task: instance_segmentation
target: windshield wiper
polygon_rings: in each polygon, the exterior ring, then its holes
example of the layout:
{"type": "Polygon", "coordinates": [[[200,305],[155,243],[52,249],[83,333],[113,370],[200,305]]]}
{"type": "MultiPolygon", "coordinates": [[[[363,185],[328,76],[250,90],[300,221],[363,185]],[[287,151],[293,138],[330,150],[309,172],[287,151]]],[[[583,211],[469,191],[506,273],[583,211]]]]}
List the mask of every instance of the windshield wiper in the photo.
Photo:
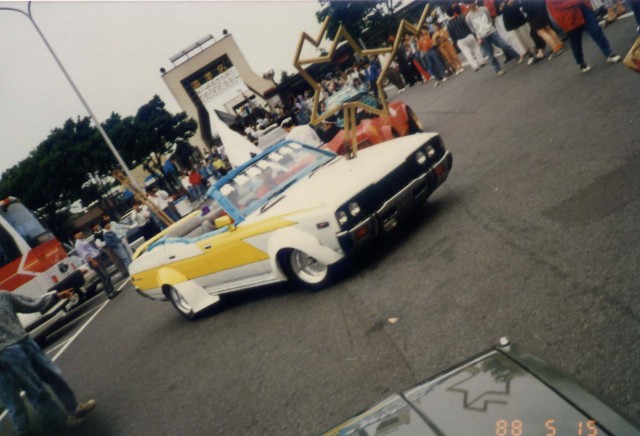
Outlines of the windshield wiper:
{"type": "Polygon", "coordinates": [[[333,158],[319,165],[315,168],[309,173],[308,178],[310,178],[314,175],[316,171],[327,164],[336,162],[338,160],[335,158],[333,158]]]}
{"type": "Polygon", "coordinates": [[[284,198],[285,196],[280,197],[276,201],[272,202],[270,201],[281,194],[286,190],[292,185],[297,182],[297,178],[287,183],[279,189],[269,196],[265,204],[261,207],[260,212],[263,213],[284,198]]]}

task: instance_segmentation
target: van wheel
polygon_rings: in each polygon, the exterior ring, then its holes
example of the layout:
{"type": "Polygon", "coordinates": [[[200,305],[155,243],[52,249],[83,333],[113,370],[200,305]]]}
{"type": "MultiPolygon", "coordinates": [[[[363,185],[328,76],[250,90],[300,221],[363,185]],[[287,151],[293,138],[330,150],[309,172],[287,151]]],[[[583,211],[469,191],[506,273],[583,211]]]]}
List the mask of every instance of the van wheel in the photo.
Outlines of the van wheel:
{"type": "Polygon", "coordinates": [[[85,293],[81,290],[76,290],[73,294],[68,300],[68,302],[64,309],[67,313],[81,305],[81,304],[87,300],[87,297],[85,293]]]}

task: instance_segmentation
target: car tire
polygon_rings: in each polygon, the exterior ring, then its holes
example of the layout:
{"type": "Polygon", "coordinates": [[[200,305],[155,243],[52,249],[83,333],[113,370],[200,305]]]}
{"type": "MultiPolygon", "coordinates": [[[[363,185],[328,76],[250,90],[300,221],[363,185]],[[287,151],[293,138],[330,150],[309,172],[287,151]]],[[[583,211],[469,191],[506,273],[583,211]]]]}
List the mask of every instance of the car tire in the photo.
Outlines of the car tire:
{"type": "Polygon", "coordinates": [[[337,273],[338,265],[325,265],[303,251],[296,249],[289,249],[281,252],[279,256],[279,263],[281,267],[292,282],[308,290],[313,291],[324,289],[334,282],[337,277],[337,273]]]}
{"type": "Polygon", "coordinates": [[[421,123],[419,119],[413,110],[407,106],[407,113],[409,130],[409,134],[419,133],[423,132],[423,128],[421,123]]]}
{"type": "Polygon", "coordinates": [[[167,286],[164,291],[165,294],[179,314],[189,320],[192,320],[196,318],[196,314],[191,307],[175,287],[171,286],[167,286]]]}

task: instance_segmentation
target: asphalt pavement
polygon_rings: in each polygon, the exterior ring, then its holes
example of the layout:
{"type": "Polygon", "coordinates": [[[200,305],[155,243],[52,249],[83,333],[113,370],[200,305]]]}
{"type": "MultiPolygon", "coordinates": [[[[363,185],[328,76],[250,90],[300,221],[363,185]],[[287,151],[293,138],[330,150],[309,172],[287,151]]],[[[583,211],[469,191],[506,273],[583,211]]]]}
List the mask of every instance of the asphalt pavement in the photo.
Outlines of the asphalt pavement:
{"type": "MultiPolygon", "coordinates": [[[[435,89],[428,84],[410,88],[400,96],[420,117],[427,130],[439,131],[455,159],[451,175],[412,224],[380,241],[376,251],[358,259],[349,277],[323,292],[311,293],[282,285],[235,294],[198,321],[182,320],[169,303],[153,302],[136,295],[130,287],[112,301],[84,328],[57,361],[80,399],[95,398],[99,404],[76,433],[98,435],[213,434],[318,434],[393,392],[397,392],[488,348],[503,336],[560,367],[636,423],[640,422],[639,360],[640,324],[640,219],[640,76],[620,65],[607,65],[590,38],[584,37],[585,56],[594,69],[587,75],[580,74],[569,50],[556,59],[528,66],[507,64],[505,76],[497,77],[489,65],[477,72],[468,70],[435,89]]],[[[625,19],[605,28],[615,50],[624,55],[636,37],[633,19],[625,19]]]]}

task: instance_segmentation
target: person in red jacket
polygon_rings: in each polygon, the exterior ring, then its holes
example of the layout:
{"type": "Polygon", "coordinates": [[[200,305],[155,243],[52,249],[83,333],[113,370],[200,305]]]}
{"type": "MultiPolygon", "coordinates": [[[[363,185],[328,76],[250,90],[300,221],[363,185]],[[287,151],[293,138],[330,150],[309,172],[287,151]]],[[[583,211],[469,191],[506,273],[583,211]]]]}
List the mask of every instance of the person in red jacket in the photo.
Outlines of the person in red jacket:
{"type": "Polygon", "coordinates": [[[550,14],[559,27],[563,29],[569,37],[572,51],[575,59],[582,73],[588,73],[592,67],[585,63],[582,48],[582,33],[585,29],[606,57],[607,63],[613,64],[620,61],[621,57],[613,52],[610,46],[609,42],[601,28],[591,7],[589,0],[545,0],[550,14]]]}
{"type": "Polygon", "coordinates": [[[204,188],[202,185],[202,177],[197,169],[198,168],[192,168],[190,172],[188,177],[189,181],[196,191],[196,195],[199,199],[204,193],[204,188]]]}

